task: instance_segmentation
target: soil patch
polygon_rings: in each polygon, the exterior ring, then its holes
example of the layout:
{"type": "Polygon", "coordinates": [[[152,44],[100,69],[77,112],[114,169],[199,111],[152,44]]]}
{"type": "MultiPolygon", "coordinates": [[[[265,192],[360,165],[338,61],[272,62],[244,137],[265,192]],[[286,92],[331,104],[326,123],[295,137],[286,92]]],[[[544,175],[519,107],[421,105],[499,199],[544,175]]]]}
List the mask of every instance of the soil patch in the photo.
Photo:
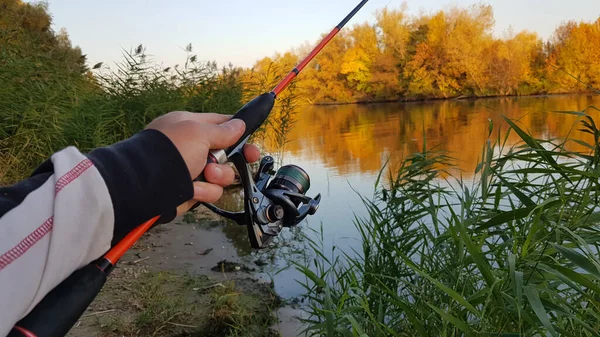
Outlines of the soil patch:
{"type": "Polygon", "coordinates": [[[156,336],[279,336],[279,320],[276,315],[283,302],[274,292],[272,282],[256,278],[253,273],[261,268],[251,260],[244,261],[216,223],[221,220],[200,208],[194,219],[204,218],[197,223],[187,223],[180,218],[169,224],[158,226],[145,235],[123,258],[112,273],[104,288],[79,321],[67,336],[71,337],[156,336]]]}

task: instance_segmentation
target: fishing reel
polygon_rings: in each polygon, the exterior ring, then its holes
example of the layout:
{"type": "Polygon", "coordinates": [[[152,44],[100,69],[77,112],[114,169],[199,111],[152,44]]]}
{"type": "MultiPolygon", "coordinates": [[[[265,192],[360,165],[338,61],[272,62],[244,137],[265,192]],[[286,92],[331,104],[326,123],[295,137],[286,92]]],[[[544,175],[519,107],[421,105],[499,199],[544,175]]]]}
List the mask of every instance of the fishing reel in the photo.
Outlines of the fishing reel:
{"type": "Polygon", "coordinates": [[[219,208],[212,204],[201,203],[213,212],[231,220],[242,226],[247,227],[251,247],[257,249],[263,248],[286,227],[293,227],[302,221],[306,216],[315,214],[319,206],[321,195],[319,194],[313,198],[307,197],[306,193],[310,187],[310,177],[303,169],[295,165],[287,165],[274,172],[274,159],[270,156],[266,156],[261,160],[259,168],[254,178],[242,151],[235,151],[229,159],[237,169],[243,186],[244,196],[244,211],[236,212],[227,211],[219,208]]]}

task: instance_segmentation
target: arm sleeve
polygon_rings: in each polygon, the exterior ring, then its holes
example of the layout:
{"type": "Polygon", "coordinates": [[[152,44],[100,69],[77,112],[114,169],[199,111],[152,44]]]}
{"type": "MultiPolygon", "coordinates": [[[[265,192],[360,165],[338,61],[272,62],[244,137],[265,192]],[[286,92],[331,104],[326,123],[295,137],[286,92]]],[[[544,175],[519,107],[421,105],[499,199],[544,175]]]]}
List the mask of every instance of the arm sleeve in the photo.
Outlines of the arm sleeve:
{"type": "Polygon", "coordinates": [[[101,256],[132,229],[156,215],[163,215],[163,222],[174,217],[176,207],[193,197],[193,186],[189,171],[183,159],[171,141],[163,134],[155,130],[144,130],[127,140],[83,154],[74,147],[68,147],[54,154],[35,171],[31,177],[14,185],[0,188],[0,335],[6,335],[17,321],[29,313],[44,296],[70,274],[101,256]]]}

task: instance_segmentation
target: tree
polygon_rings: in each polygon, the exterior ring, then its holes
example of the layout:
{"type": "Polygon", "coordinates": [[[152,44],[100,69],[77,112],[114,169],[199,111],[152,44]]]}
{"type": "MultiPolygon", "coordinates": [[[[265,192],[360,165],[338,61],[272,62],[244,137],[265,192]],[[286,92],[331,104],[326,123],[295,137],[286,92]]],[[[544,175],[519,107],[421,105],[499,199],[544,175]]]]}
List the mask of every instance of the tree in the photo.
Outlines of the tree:
{"type": "Polygon", "coordinates": [[[579,22],[581,23],[568,22],[558,27],[554,35],[554,44],[552,54],[549,60],[549,71],[556,82],[558,86],[557,91],[575,91],[587,90],[589,86],[597,88],[600,87],[600,43],[600,18],[592,23],[579,22]]]}
{"type": "Polygon", "coordinates": [[[303,80],[297,85],[301,88],[301,93],[305,96],[312,102],[348,102],[352,101],[352,92],[348,86],[344,74],[342,74],[342,61],[341,57],[347,52],[349,39],[347,32],[341,31],[313,60],[305,69],[302,75],[303,80]]]}
{"type": "Polygon", "coordinates": [[[534,66],[542,50],[542,43],[536,33],[521,32],[507,39],[494,41],[490,49],[490,55],[487,62],[489,66],[489,72],[488,76],[490,80],[489,84],[490,90],[495,90],[498,94],[503,95],[520,94],[519,88],[524,86],[527,88],[539,88],[541,81],[534,76],[534,66]]]}
{"type": "Polygon", "coordinates": [[[459,81],[462,74],[458,64],[451,56],[447,47],[448,43],[449,30],[452,28],[447,21],[446,15],[442,10],[429,19],[427,23],[427,37],[425,41],[417,44],[414,56],[411,59],[406,65],[404,76],[408,84],[408,93],[416,98],[437,97],[443,97],[445,98],[456,95],[460,92],[461,88],[459,81]]]}
{"type": "Polygon", "coordinates": [[[370,94],[373,90],[371,86],[371,70],[373,63],[380,53],[378,49],[378,43],[375,28],[365,23],[361,25],[356,25],[350,34],[349,48],[344,55],[341,67],[341,73],[345,75],[350,87],[358,92],[366,94],[370,94]]]}

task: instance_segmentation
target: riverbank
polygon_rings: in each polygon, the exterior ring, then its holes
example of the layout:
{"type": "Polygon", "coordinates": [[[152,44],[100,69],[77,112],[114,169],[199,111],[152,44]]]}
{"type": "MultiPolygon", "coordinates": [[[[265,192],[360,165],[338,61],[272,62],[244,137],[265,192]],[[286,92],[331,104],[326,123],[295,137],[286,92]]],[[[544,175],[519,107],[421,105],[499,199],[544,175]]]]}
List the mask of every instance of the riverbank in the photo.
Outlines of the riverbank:
{"type": "Polygon", "coordinates": [[[474,101],[488,99],[519,98],[533,98],[556,97],[563,97],[587,95],[595,96],[600,95],[600,92],[590,90],[590,91],[575,93],[576,92],[552,93],[543,93],[523,95],[497,95],[475,96],[459,96],[443,98],[429,98],[413,99],[407,98],[391,100],[360,100],[348,102],[319,102],[306,105],[308,106],[330,106],[353,105],[367,105],[374,104],[397,103],[428,103],[444,101],[474,101]]]}
{"type": "Polygon", "coordinates": [[[300,326],[294,317],[300,314],[275,293],[272,281],[258,276],[262,268],[249,257],[240,257],[236,249],[219,226],[223,220],[200,206],[192,218],[200,219],[193,223],[186,222],[191,218],[178,218],[171,223],[157,227],[148,233],[123,257],[122,261],[115,269],[105,287],[69,334],[68,337],[156,336],[296,336],[300,326]]]}

